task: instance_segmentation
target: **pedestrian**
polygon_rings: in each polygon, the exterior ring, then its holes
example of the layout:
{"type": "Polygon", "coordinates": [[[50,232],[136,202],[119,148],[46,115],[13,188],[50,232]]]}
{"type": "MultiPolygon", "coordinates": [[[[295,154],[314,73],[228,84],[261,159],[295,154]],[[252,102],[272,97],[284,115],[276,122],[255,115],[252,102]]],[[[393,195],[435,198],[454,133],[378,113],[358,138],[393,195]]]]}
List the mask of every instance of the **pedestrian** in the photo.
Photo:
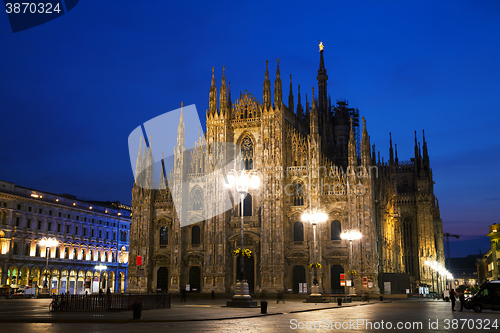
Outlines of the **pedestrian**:
{"type": "Polygon", "coordinates": [[[99,291],[99,295],[103,295],[103,293],[104,293],[102,288],[100,288],[99,291]]]}
{"type": "Polygon", "coordinates": [[[106,293],[108,298],[111,294],[111,291],[109,287],[108,286],[106,293]]]}
{"type": "Polygon", "coordinates": [[[181,302],[186,302],[186,295],[187,293],[185,288],[184,288],[182,289],[181,290],[181,302]]]}
{"type": "Polygon", "coordinates": [[[459,299],[461,304],[459,305],[461,306],[459,311],[463,311],[465,300],[465,296],[464,292],[466,291],[462,291],[459,295],[459,299]]]}
{"type": "Polygon", "coordinates": [[[215,299],[215,292],[213,289],[211,292],[211,296],[212,300],[215,299]]]}
{"type": "Polygon", "coordinates": [[[456,298],[456,294],[453,288],[451,288],[450,291],[450,296],[452,311],[455,311],[455,306],[456,298]]]}

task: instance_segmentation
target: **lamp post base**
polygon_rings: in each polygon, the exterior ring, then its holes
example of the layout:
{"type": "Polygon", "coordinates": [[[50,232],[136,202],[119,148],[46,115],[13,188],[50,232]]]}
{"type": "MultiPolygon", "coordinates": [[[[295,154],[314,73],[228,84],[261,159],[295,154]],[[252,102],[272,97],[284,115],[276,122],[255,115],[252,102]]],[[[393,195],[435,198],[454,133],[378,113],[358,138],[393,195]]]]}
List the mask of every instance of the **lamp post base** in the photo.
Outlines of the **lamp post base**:
{"type": "Polygon", "coordinates": [[[321,291],[320,293],[321,287],[318,285],[313,285],[311,288],[311,293],[305,302],[308,303],[327,303],[329,302],[326,298],[322,296],[321,291]]]}
{"type": "Polygon", "coordinates": [[[38,297],[44,298],[45,297],[50,297],[50,293],[49,288],[45,287],[41,289],[38,294],[38,297]]]}
{"type": "Polygon", "coordinates": [[[227,301],[226,304],[227,307],[235,307],[242,308],[253,307],[257,307],[257,301],[253,300],[249,293],[249,287],[247,281],[237,281],[235,288],[235,295],[232,297],[231,301],[227,301]]]}

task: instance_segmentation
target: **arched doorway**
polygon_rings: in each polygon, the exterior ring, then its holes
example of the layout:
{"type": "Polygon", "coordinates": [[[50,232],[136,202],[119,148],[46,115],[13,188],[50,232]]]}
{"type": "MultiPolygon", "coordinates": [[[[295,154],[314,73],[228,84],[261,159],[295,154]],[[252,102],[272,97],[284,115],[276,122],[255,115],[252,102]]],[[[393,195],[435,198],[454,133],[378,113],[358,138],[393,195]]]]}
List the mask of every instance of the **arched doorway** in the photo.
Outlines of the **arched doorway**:
{"type": "Polygon", "coordinates": [[[306,272],[304,266],[300,265],[296,265],[293,269],[293,293],[299,293],[299,284],[302,283],[306,283],[306,272]]]}
{"type": "Polygon", "coordinates": [[[166,292],[168,291],[168,268],[166,267],[160,267],[157,272],[157,291],[166,292]]]}
{"type": "Polygon", "coordinates": [[[191,266],[189,273],[189,277],[190,291],[193,292],[200,292],[201,286],[201,272],[199,267],[197,266],[193,266],[192,268],[191,266]]]}
{"type": "Polygon", "coordinates": [[[50,289],[51,294],[58,294],[59,282],[60,282],[59,277],[60,273],[58,269],[54,269],[52,272],[51,278],[50,289]]]}
{"type": "Polygon", "coordinates": [[[68,272],[67,270],[63,270],[61,273],[60,286],[60,294],[65,294],[69,293],[68,286],[69,288],[68,279],[68,272]]]}
{"type": "Polygon", "coordinates": [[[115,273],[112,271],[110,271],[109,274],[108,285],[112,293],[114,293],[116,292],[115,287],[115,273]]]}
{"type": "Polygon", "coordinates": [[[85,293],[87,292],[91,294],[92,292],[92,282],[93,274],[91,271],[87,271],[85,279],[84,292],[85,293]]]}
{"type": "MultiPolygon", "coordinates": [[[[254,256],[253,254],[250,258],[246,257],[244,257],[244,269],[245,277],[247,280],[249,287],[249,292],[252,293],[254,292],[255,282],[255,274],[254,267],[255,265],[254,256]]],[[[241,263],[240,257],[236,257],[237,263],[237,267],[236,276],[238,277],[240,271],[241,263]]]]}
{"type": "Polygon", "coordinates": [[[20,273],[20,278],[18,282],[18,284],[24,286],[28,286],[29,282],[29,271],[28,267],[25,266],[21,268],[20,273]]]}
{"type": "Polygon", "coordinates": [[[108,283],[108,276],[107,272],[103,272],[101,276],[100,283],[100,287],[105,293],[106,291],[108,286],[107,281],[108,283]]]}
{"type": "Polygon", "coordinates": [[[125,291],[125,274],[122,272],[120,272],[119,275],[119,291],[122,293],[126,292],[125,291]]]}
{"type": "Polygon", "coordinates": [[[340,275],[344,273],[344,269],[343,269],[342,265],[332,265],[331,268],[330,272],[331,284],[331,293],[334,294],[343,294],[345,293],[344,288],[346,287],[342,286],[341,287],[341,282],[340,275]]]}
{"type": "Polygon", "coordinates": [[[82,270],[81,269],[78,273],[78,275],[76,287],[76,294],[84,294],[85,292],[86,281],[85,272],[82,270]]]}
{"type": "Polygon", "coordinates": [[[69,279],[69,285],[68,290],[69,294],[75,294],[76,283],[77,273],[75,270],[73,270],[70,272],[69,279]]]}

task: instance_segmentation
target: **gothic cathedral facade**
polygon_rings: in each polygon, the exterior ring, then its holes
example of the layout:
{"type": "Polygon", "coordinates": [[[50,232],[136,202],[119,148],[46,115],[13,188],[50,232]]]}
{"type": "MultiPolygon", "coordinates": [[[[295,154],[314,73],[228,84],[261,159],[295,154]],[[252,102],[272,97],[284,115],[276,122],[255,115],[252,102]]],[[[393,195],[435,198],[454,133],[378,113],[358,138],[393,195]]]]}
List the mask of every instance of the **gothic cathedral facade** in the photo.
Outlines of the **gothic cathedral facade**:
{"type": "MultiPolygon", "coordinates": [[[[239,261],[232,255],[234,250],[241,247],[240,220],[242,213],[244,222],[244,248],[252,251],[251,257],[245,259],[245,273],[251,293],[288,291],[296,293],[312,286],[313,270],[309,268],[314,259],[313,227],[300,219],[302,214],[308,208],[320,209],[328,215],[328,220],[317,225],[316,260],[322,265],[318,272],[318,279],[325,293],[342,293],[344,288],[340,276],[350,270],[355,270],[354,283],[357,292],[379,292],[379,273],[407,273],[413,289],[435,283],[425,261],[434,259],[444,265],[443,230],[438,203],[433,190],[433,179],[425,138],[421,149],[415,134],[415,154],[409,161],[399,161],[391,143],[389,160],[385,162],[376,156],[375,145],[371,146],[365,119],[359,119],[359,111],[349,107],[345,100],[340,100],[333,106],[327,92],[327,73],[321,48],[317,94],[312,90],[311,100],[302,104],[299,85],[296,105],[293,97],[291,77],[288,105],[284,102],[278,61],[272,98],[267,61],[261,102],[246,91],[232,104],[224,72],[218,100],[213,73],[209,97],[206,128],[195,147],[184,147],[184,120],[181,112],[173,172],[161,178],[156,189],[144,188],[135,183],[133,189],[128,291],[138,291],[139,279],[148,292],[164,291],[177,292],[189,285],[191,291],[206,293],[229,293],[234,291],[239,261]],[[257,191],[250,190],[241,213],[237,202],[227,211],[199,222],[180,227],[179,216],[197,216],[221,203],[213,186],[223,186],[210,178],[186,186],[184,180],[214,171],[212,162],[214,151],[206,148],[219,142],[229,142],[240,147],[245,169],[258,170],[262,187],[257,191]],[[188,204],[174,205],[171,194],[176,191],[186,193],[190,198],[188,204]],[[341,239],[341,232],[355,229],[363,235],[360,240],[349,241],[341,239]],[[142,256],[141,270],[136,263],[136,256],[142,256]]],[[[152,162],[150,141],[144,150],[139,150],[138,163],[152,162]]],[[[219,153],[226,162],[230,160],[231,151],[219,153]]]]}

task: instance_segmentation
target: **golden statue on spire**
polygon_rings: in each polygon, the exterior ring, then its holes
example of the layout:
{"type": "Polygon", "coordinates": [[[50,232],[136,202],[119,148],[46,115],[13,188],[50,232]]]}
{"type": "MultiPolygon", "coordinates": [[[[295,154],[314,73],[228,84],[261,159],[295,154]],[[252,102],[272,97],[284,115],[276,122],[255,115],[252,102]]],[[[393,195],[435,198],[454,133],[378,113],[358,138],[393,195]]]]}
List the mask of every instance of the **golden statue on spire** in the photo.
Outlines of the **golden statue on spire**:
{"type": "Polygon", "coordinates": [[[323,43],[318,40],[319,44],[319,50],[320,52],[323,51],[324,46],[323,43]]]}

